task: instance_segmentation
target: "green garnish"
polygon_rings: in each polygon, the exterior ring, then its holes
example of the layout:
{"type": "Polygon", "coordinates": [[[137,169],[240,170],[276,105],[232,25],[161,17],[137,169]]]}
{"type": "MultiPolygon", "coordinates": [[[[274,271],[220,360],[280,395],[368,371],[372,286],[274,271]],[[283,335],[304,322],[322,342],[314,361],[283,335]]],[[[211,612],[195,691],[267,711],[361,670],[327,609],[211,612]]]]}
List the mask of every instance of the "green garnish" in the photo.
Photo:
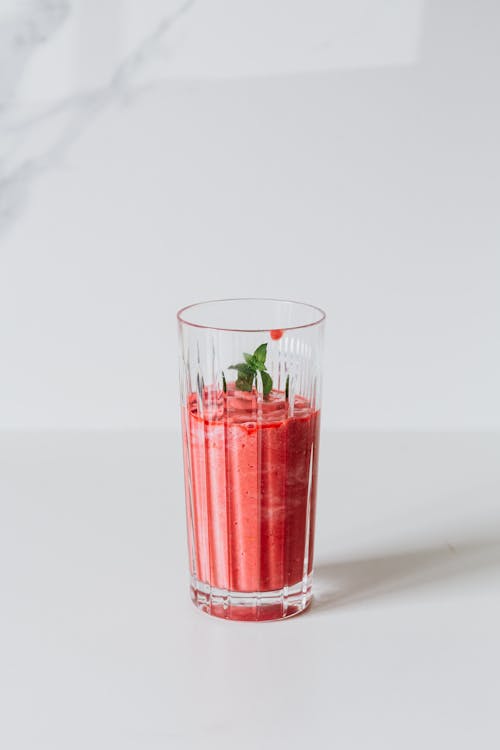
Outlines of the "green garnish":
{"type": "Polygon", "coordinates": [[[288,374],[286,379],[285,390],[285,399],[288,400],[289,398],[289,385],[290,375],[288,374]]]}
{"type": "Polygon", "coordinates": [[[223,392],[226,393],[227,391],[227,386],[224,372],[222,370],[222,376],[223,392]]]}
{"type": "Polygon", "coordinates": [[[252,392],[254,380],[257,387],[257,379],[259,372],[262,382],[264,397],[267,397],[271,391],[273,386],[272,378],[267,371],[265,364],[267,353],[267,342],[257,347],[253,354],[244,353],[245,362],[230,366],[230,369],[235,369],[239,373],[235,385],[238,390],[252,392]]]}

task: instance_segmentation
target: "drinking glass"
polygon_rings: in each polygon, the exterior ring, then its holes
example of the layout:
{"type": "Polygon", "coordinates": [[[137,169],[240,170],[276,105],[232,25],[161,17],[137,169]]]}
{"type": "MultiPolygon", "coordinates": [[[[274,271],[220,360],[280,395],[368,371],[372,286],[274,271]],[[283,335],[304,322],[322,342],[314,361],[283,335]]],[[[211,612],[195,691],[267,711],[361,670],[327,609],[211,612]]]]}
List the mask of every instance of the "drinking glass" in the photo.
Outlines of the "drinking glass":
{"type": "Polygon", "coordinates": [[[191,598],[198,608],[214,616],[232,620],[268,620],[285,618],[303,612],[311,602],[319,436],[324,311],[312,305],[285,300],[249,298],[208,301],[190,305],[178,311],[180,362],[180,380],[188,549],[191,575],[191,598]]]}

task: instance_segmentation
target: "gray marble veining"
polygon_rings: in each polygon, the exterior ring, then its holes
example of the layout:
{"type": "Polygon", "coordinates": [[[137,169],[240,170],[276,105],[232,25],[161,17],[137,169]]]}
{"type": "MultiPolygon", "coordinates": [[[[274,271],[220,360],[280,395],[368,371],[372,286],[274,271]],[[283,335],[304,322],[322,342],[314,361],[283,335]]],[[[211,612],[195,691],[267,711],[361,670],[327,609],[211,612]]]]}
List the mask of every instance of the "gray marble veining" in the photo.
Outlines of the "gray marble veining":
{"type": "Polygon", "coordinates": [[[102,85],[86,91],[68,95],[56,101],[23,103],[16,100],[16,87],[22,76],[27,62],[41,44],[46,43],[70,15],[72,9],[69,0],[32,0],[28,4],[14,9],[0,18],[0,53],[3,60],[0,76],[0,96],[2,104],[0,112],[0,231],[5,229],[23,204],[32,182],[39,175],[64,160],[67,151],[99,112],[133,93],[135,85],[140,85],[138,78],[143,68],[158,50],[173,27],[193,6],[195,0],[188,0],[160,21],[154,30],[143,39],[117,66],[109,80],[102,85]]]}

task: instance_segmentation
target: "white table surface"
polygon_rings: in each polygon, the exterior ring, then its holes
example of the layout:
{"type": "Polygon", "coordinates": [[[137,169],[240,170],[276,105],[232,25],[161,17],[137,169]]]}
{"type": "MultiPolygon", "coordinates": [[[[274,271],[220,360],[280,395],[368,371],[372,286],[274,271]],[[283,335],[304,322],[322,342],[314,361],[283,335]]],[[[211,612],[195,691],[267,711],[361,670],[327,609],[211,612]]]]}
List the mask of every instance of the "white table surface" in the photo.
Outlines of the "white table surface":
{"type": "Polygon", "coordinates": [[[154,748],[301,748],[316,741],[326,748],[497,748],[500,741],[500,471],[500,437],[492,434],[339,434],[323,436],[317,539],[315,599],[309,613],[284,622],[255,624],[221,621],[198,612],[189,601],[179,436],[162,433],[59,433],[3,434],[0,439],[0,746],[6,750],[56,750],[154,748]]]}

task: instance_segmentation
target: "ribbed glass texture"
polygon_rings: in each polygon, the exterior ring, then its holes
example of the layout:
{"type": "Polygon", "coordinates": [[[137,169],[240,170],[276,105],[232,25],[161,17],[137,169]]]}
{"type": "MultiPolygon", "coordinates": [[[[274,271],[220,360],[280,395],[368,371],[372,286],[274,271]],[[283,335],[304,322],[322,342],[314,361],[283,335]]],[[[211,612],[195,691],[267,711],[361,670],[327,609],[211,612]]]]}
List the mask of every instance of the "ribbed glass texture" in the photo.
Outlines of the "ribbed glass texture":
{"type": "Polygon", "coordinates": [[[310,305],[282,300],[244,299],[199,303],[179,311],[180,377],[188,545],[191,574],[191,596],[196,606],[212,615],[228,619],[259,620],[280,619],[304,611],[311,599],[320,415],[322,349],[324,312],[310,305]]]}

